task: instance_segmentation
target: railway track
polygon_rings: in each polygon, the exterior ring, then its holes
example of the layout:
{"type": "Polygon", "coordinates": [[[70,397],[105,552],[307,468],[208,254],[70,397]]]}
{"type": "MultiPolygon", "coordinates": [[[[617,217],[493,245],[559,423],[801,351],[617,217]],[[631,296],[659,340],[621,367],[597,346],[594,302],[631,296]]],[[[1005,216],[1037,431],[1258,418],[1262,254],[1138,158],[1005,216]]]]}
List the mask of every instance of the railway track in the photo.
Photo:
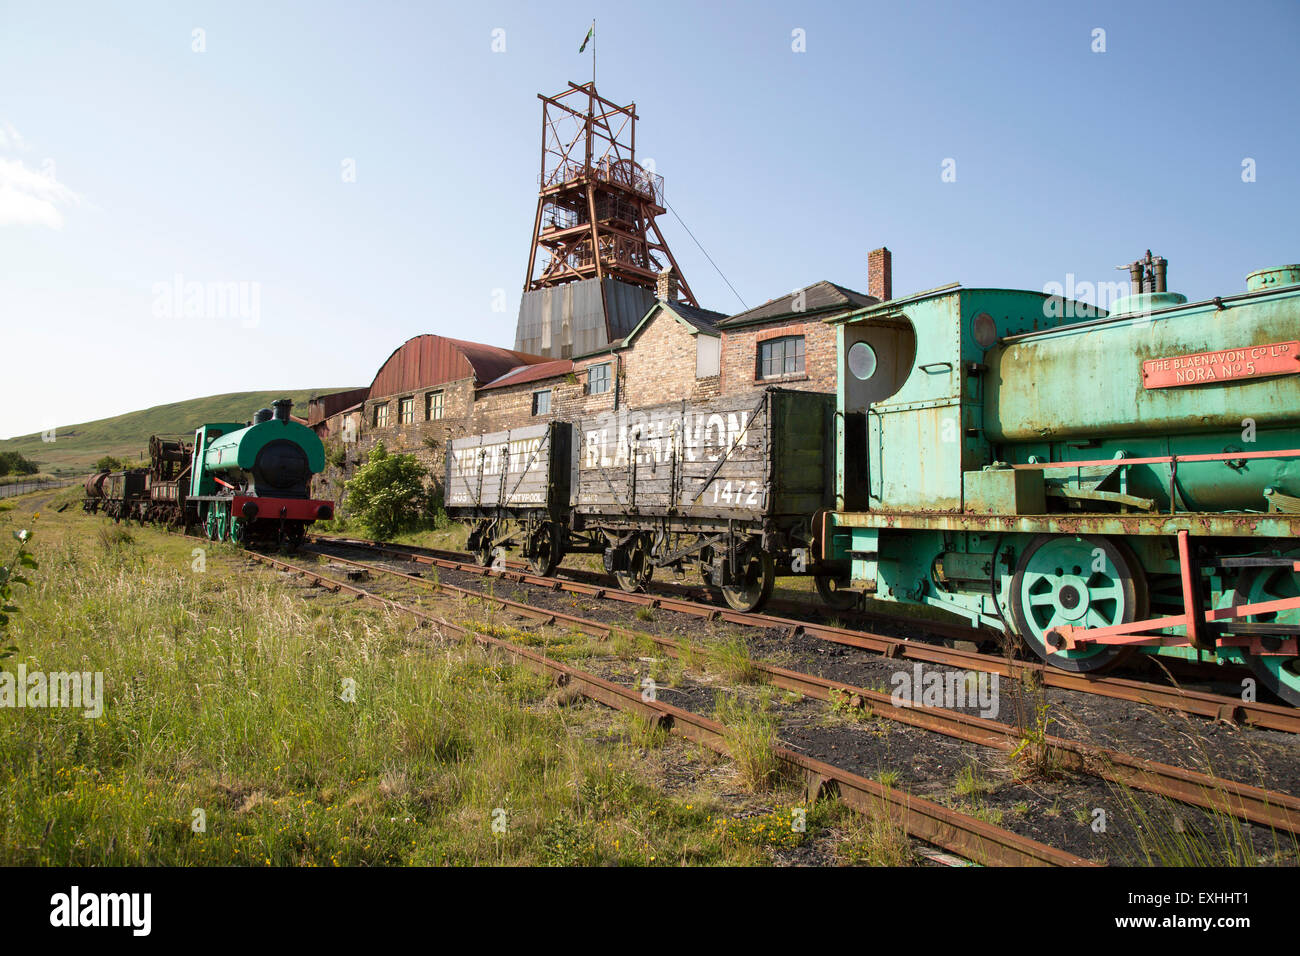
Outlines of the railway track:
{"type": "Polygon", "coordinates": [[[1153,706],[1169,711],[1289,733],[1300,733],[1300,711],[1293,708],[1185,688],[1116,677],[1071,673],[1037,662],[907,640],[873,632],[767,614],[739,611],[665,594],[634,593],[569,577],[542,577],[516,567],[492,568],[461,560],[455,553],[401,546],[383,545],[359,539],[309,535],[307,541],[359,549],[428,565],[592,597],[671,611],[707,620],[720,620],[744,626],[787,630],[792,637],[800,634],[888,657],[1021,679],[1030,675],[1043,685],[1153,706]]]}
{"type": "MultiPolygon", "coordinates": [[[[780,746],[774,754],[788,773],[802,779],[809,799],[836,793],[845,805],[865,815],[889,820],[912,837],[976,863],[997,866],[1097,866],[1095,862],[1013,832],[954,809],[884,785],[844,769],[780,746]]],[[[638,715],[658,727],[727,755],[727,728],[719,722],[692,711],[657,700],[644,700],[640,689],[623,686],[525,647],[369,591],[349,582],[251,550],[241,552],[249,559],[337,593],[345,593],[503,652],[524,666],[553,677],[558,684],[602,704],[638,715]]]]}
{"type": "MultiPolygon", "coordinates": [[[[1040,743],[1055,767],[1071,772],[1087,774],[1112,783],[1148,792],[1209,811],[1227,814],[1270,829],[1300,834],[1300,797],[1249,785],[1053,735],[1045,735],[1040,743]]],[[[872,714],[917,728],[1009,753],[1021,744],[1024,736],[1017,728],[1000,722],[938,707],[912,707],[896,704],[890,695],[838,681],[757,661],[753,665],[772,686],[826,702],[843,700],[872,714]]],[[[330,561],[378,573],[433,590],[484,600],[545,625],[561,624],[601,638],[611,638],[616,631],[630,629],[568,613],[538,608],[520,601],[404,573],[383,566],[315,552],[330,561]]],[[[653,641],[659,650],[674,658],[684,653],[680,641],[640,631],[635,634],[653,641]]]]}

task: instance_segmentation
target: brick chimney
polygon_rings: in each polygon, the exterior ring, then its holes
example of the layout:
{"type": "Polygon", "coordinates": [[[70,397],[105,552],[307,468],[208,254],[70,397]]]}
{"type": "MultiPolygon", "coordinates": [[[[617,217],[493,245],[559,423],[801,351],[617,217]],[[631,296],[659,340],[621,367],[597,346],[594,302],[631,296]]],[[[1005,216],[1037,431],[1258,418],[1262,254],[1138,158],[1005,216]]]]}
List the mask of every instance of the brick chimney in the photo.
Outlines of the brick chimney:
{"type": "Polygon", "coordinates": [[[657,278],[656,295],[658,299],[668,302],[672,302],[678,300],[678,279],[671,266],[665,268],[659,273],[657,278]]]}
{"type": "Polygon", "coordinates": [[[885,246],[869,252],[868,263],[868,294],[883,302],[892,299],[892,258],[890,252],[885,246]]]}

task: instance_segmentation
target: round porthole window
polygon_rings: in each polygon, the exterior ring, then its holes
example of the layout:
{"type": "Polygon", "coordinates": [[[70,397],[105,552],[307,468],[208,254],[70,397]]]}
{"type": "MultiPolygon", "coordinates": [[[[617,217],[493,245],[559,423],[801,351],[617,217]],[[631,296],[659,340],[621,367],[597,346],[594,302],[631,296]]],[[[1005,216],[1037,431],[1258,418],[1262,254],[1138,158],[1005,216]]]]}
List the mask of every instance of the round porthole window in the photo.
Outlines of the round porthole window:
{"type": "Polygon", "coordinates": [[[981,347],[987,349],[996,343],[999,337],[996,322],[989,313],[980,313],[973,319],[973,332],[976,343],[981,347]]]}
{"type": "Polygon", "coordinates": [[[848,352],[848,367],[851,374],[856,378],[863,381],[870,379],[874,374],[878,365],[876,353],[871,346],[864,342],[858,342],[851,346],[848,352]]]}

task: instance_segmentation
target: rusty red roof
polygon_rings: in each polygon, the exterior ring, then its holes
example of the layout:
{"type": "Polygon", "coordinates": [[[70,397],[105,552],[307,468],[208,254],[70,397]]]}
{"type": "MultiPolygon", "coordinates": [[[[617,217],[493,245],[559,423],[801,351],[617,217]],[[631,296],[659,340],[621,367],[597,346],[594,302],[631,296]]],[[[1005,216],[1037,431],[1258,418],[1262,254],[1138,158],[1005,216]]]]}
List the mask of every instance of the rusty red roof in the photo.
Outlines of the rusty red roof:
{"type": "Polygon", "coordinates": [[[378,370],[369,390],[369,398],[380,398],[468,378],[477,386],[490,382],[517,367],[546,362],[544,357],[490,345],[453,339],[433,334],[424,334],[413,337],[396,349],[378,370]]]}
{"type": "Polygon", "coordinates": [[[568,359],[545,361],[539,364],[521,365],[481,387],[481,389],[490,389],[516,385],[552,378],[560,377],[571,373],[573,369],[573,361],[568,359]]]}

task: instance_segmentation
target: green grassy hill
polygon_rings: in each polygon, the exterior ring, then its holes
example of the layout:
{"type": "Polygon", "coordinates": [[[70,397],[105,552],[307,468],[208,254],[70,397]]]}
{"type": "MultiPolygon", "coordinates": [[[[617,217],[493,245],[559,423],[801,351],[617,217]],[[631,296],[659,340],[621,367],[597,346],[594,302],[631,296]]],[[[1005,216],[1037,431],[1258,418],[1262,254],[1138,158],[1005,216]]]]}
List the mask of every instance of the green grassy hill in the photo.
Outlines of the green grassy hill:
{"type": "Polygon", "coordinates": [[[196,425],[209,422],[250,420],[255,409],[269,406],[274,399],[286,397],[294,401],[293,413],[306,418],[308,400],[314,395],[346,390],[339,387],[292,391],[240,392],[193,399],[132,412],[110,418],[56,428],[54,442],[43,442],[40,433],[0,441],[0,452],[15,451],[38,464],[44,473],[83,473],[91,471],[94,463],[105,454],[132,462],[146,461],[150,435],[191,436],[196,425]]]}

